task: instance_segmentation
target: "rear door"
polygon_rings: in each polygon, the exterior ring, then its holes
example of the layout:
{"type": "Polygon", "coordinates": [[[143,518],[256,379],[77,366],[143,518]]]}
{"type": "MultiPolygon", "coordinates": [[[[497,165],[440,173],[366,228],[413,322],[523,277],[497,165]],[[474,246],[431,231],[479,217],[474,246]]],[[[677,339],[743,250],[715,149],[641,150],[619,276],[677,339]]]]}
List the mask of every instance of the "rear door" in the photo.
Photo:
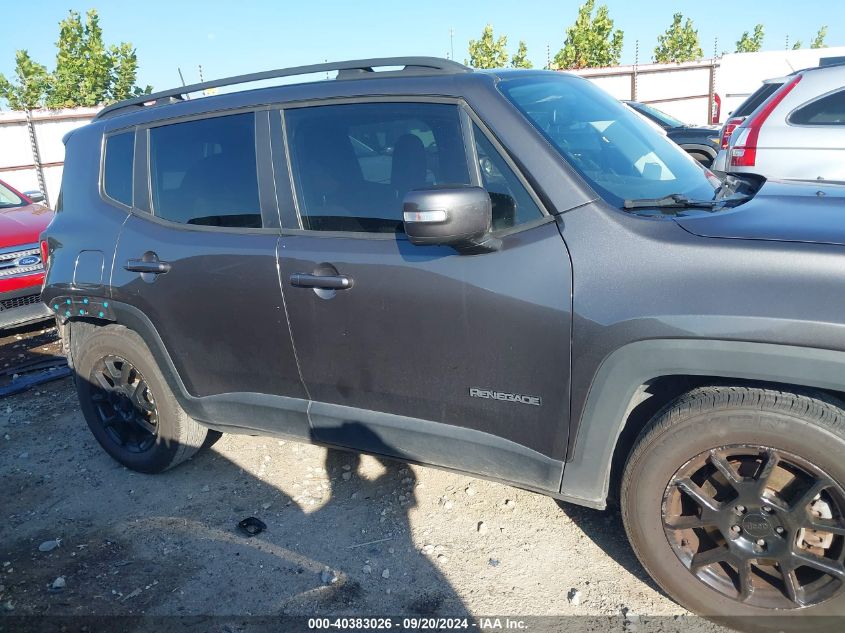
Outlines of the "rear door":
{"type": "Polygon", "coordinates": [[[112,280],[114,305],[127,304],[127,311],[148,322],[157,333],[182,382],[192,414],[210,421],[308,436],[305,395],[295,363],[279,285],[276,262],[279,222],[272,180],[266,111],[244,111],[163,122],[137,131],[134,210],[124,226],[115,255],[112,280]]]}
{"type": "MultiPolygon", "coordinates": [[[[429,100],[318,105],[288,108],[283,113],[290,168],[278,182],[279,191],[289,190],[289,221],[280,240],[279,267],[297,355],[311,401],[310,418],[316,440],[456,468],[551,490],[558,489],[568,424],[571,270],[567,251],[556,226],[492,138],[455,102],[429,100]],[[471,256],[447,247],[414,247],[402,234],[402,199],[409,189],[457,183],[485,185],[494,202],[494,227],[502,242],[500,250],[471,256]],[[301,287],[301,273],[326,279],[315,287],[301,287]]],[[[281,129],[273,142],[281,147],[281,129]]]]}

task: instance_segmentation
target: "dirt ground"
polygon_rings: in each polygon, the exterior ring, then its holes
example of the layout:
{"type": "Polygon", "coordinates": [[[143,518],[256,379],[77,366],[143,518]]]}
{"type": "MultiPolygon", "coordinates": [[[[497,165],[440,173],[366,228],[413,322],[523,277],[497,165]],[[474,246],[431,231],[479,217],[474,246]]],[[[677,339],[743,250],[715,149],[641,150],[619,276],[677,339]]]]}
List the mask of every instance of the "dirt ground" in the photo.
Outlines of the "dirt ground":
{"type": "MultiPolygon", "coordinates": [[[[218,616],[214,631],[247,630],[226,618],[291,615],[314,616],[582,616],[577,618],[531,620],[532,630],[718,630],[713,625],[692,617],[660,592],[641,567],[627,543],[619,514],[559,504],[550,498],[461,475],[263,437],[227,436],[182,466],[157,476],[137,474],[117,465],[97,446],[78,408],[71,378],[61,379],[0,400],[0,631],[10,629],[15,616],[75,615],[218,616]],[[262,519],[268,529],[249,539],[235,525],[249,515],[262,519]]],[[[0,338],[0,367],[58,352],[53,329],[32,328],[0,338]]]]}

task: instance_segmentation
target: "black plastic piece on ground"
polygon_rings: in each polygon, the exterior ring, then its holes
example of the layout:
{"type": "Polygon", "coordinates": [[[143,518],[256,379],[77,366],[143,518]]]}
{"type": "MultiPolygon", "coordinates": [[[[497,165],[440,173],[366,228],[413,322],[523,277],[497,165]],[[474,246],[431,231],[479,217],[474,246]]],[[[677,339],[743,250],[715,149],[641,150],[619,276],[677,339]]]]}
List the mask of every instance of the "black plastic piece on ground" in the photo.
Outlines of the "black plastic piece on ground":
{"type": "Polygon", "coordinates": [[[265,523],[254,517],[247,517],[238,523],[238,528],[248,536],[254,536],[266,530],[267,527],[265,523]]]}

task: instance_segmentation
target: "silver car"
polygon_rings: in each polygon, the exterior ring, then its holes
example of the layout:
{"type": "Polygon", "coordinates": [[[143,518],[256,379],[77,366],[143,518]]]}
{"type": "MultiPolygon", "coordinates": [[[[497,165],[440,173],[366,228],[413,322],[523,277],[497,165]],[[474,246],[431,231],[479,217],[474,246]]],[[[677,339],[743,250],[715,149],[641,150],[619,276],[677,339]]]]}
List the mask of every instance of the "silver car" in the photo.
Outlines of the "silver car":
{"type": "Polygon", "coordinates": [[[791,75],[771,96],[751,113],[732,133],[725,155],[724,172],[756,174],[767,178],[812,180],[819,179],[845,181],[845,63],[804,70],[791,75]]]}

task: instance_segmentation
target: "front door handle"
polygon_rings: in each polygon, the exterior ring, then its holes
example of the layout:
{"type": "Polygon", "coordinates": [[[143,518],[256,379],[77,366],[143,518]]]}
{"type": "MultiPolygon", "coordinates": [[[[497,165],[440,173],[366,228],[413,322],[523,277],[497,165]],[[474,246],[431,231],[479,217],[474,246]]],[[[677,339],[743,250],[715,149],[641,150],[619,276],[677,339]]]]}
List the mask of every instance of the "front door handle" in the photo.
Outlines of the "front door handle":
{"type": "Polygon", "coordinates": [[[305,273],[293,273],[290,277],[290,282],[293,287],[335,290],[343,290],[351,288],[353,284],[352,278],[344,275],[317,275],[305,273]]]}

